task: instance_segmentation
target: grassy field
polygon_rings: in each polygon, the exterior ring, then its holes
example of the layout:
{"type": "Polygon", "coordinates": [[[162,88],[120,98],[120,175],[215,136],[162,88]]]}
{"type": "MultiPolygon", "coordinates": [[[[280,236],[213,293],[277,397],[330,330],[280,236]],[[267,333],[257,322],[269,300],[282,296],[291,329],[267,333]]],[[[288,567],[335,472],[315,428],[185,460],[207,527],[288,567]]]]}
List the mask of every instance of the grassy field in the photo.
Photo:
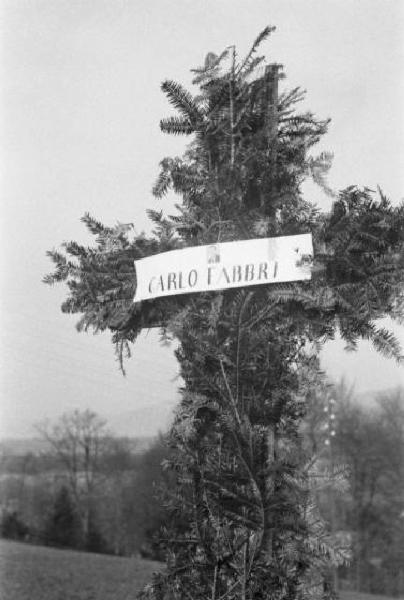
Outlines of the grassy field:
{"type": "Polygon", "coordinates": [[[138,559],[124,558],[54,549],[0,540],[0,600],[134,600],[136,594],[150,579],[152,572],[162,568],[160,564],[138,559]]]}
{"type": "MultiPolygon", "coordinates": [[[[0,600],[135,600],[137,592],[149,581],[153,572],[161,568],[161,564],[139,559],[123,558],[65,550],[61,550],[0,540],[0,600]]],[[[344,592],[341,596],[341,600],[390,600],[386,597],[344,592]]]]}

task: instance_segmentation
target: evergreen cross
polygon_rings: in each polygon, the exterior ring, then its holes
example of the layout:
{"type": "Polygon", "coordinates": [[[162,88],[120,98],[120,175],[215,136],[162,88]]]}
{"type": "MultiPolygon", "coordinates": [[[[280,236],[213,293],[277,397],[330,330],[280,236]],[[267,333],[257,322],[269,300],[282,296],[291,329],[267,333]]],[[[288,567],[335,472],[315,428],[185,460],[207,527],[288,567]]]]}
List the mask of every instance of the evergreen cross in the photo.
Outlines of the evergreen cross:
{"type": "Polygon", "coordinates": [[[242,600],[323,598],[334,594],[328,581],[330,564],[339,564],[346,559],[346,550],[336,546],[313,501],[316,461],[305,453],[299,427],[305,412],[305,396],[318,369],[318,347],[338,332],[352,350],[360,339],[369,339],[382,354],[401,360],[400,346],[392,333],[377,324],[381,318],[403,319],[403,275],[404,206],[393,207],[382,193],[352,186],[335,195],[331,213],[323,213],[301,195],[301,183],[309,176],[331,195],[325,179],[333,157],[325,152],[315,157],[310,150],[327,131],[328,121],[295,110],[304,93],[298,88],[278,93],[281,65],[264,65],[264,57],[257,55],[258,47],[275,29],[268,26],[258,37],[246,57],[240,60],[232,46],[219,55],[208,53],[204,65],[192,71],[200,93],[194,97],[175,81],[165,81],[161,87],[179,114],[160,121],[164,133],[193,136],[183,158],[164,158],[153,192],[160,199],[171,189],[182,198],[174,216],[163,216],[162,211],[148,210],[155,229],[150,236],[131,234],[129,224],[107,227],[87,215],[82,220],[97,240],[92,248],[68,242],[62,252],[48,252],[56,270],[45,278],[46,283],[66,282],[69,292],[61,310],[81,314],[78,330],[111,331],[120,365],[141,329],[158,326],[166,338],[178,340],[177,356],[183,381],[180,403],[170,435],[172,458],[164,466],[172,472],[173,486],[166,491],[167,523],[161,542],[166,549],[167,567],[143,591],[143,599],[242,600]],[[133,261],[162,251],[213,243],[311,232],[315,255],[311,281],[269,285],[156,299],[134,304],[135,279],[133,261]]]}

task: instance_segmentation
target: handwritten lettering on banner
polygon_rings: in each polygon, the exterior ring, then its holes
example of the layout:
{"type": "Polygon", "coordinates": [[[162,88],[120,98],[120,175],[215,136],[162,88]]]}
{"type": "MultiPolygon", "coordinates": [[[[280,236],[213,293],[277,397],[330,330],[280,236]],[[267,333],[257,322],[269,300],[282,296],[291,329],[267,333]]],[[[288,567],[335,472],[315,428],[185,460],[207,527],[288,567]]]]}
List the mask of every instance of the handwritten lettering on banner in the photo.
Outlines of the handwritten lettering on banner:
{"type": "Polygon", "coordinates": [[[280,282],[307,280],[311,278],[311,266],[313,251],[311,234],[296,235],[221,243],[210,245],[191,247],[161,253],[135,261],[137,287],[134,302],[166,296],[280,282]]]}

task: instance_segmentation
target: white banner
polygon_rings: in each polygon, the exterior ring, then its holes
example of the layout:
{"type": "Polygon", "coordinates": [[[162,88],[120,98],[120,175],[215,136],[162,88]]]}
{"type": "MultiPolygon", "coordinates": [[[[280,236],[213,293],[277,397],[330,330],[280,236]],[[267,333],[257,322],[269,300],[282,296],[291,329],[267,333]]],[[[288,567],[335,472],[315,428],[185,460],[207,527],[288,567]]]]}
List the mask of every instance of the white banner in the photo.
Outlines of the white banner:
{"type": "Polygon", "coordinates": [[[264,284],[310,279],[313,251],[311,233],[299,235],[221,243],[202,246],[190,247],[158,254],[135,261],[137,287],[134,301],[137,302],[158,297],[264,284]]]}

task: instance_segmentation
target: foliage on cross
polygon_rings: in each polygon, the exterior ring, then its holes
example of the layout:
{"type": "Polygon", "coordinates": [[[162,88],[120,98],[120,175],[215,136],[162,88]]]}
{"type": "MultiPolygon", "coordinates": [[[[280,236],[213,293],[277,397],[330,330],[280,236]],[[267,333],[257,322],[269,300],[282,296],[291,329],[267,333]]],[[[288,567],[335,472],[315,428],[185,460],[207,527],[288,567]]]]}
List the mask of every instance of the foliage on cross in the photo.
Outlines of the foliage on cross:
{"type": "Polygon", "coordinates": [[[327,130],[328,120],[318,120],[311,112],[297,112],[296,105],[304,97],[300,89],[278,92],[282,69],[275,63],[264,68],[264,57],[256,55],[259,45],[274,29],[266,27],[244,59],[238,60],[234,46],[217,55],[209,53],[203,66],[193,70],[199,90],[195,97],[174,81],[165,81],[161,87],[178,113],[160,122],[163,132],[193,136],[184,157],[164,158],[153,192],[160,199],[171,189],[182,199],[172,216],[156,210],[147,211],[154,227],[152,233],[135,235],[128,226],[107,227],[86,214],[83,221],[96,240],[91,248],[68,242],[62,250],[49,252],[56,270],[45,278],[47,283],[66,282],[69,292],[61,310],[81,315],[78,330],[110,331],[120,362],[141,329],[158,326],[164,335],[180,341],[176,352],[184,384],[182,398],[171,434],[176,459],[171,466],[179,485],[167,501],[172,517],[165,536],[169,568],[147,592],[145,598],[176,598],[177,589],[187,590],[191,598],[225,598],[308,597],[325,582],[328,561],[342,561],[312,503],[311,474],[312,464],[303,453],[298,432],[311,372],[319,370],[315,349],[338,332],[352,350],[360,338],[369,339],[379,351],[400,361],[402,353],[394,334],[377,324],[382,317],[402,320],[404,304],[404,205],[393,206],[382,193],[351,186],[336,194],[327,186],[326,175],[331,163],[331,154],[312,155],[312,149],[327,130]],[[312,280],[160,298],[133,304],[136,282],[133,261],[158,253],[193,246],[311,232],[314,246],[312,280]],[[324,213],[302,196],[301,184],[309,176],[335,199],[330,213],[324,213]],[[187,526],[177,520],[180,511],[187,526]]]}

